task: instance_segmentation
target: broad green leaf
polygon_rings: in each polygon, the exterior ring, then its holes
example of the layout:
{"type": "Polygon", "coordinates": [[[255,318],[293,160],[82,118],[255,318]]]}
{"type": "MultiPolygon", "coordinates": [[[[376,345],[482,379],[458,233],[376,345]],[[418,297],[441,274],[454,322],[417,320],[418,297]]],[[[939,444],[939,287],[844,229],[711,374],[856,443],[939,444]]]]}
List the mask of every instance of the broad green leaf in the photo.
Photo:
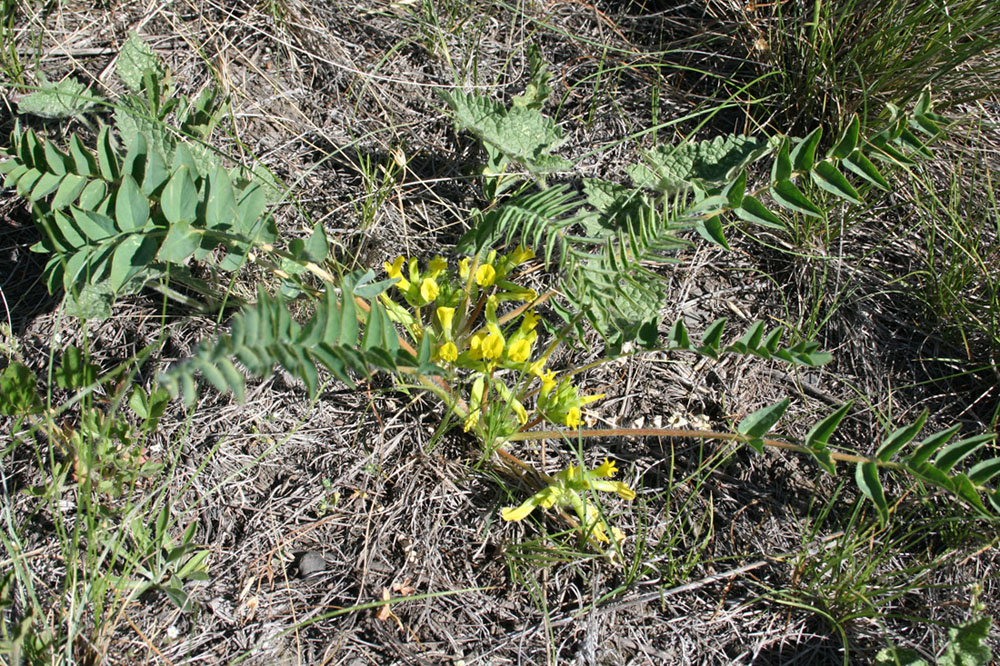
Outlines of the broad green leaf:
{"type": "Polygon", "coordinates": [[[986,666],[991,663],[992,653],[987,641],[992,621],[989,615],[982,616],[948,630],[949,641],[945,650],[938,660],[938,666],[986,666]]]}
{"type": "Polygon", "coordinates": [[[695,230],[704,238],[708,241],[718,245],[727,250],[731,249],[724,235],[721,215],[716,215],[704,220],[697,220],[695,223],[695,230]]]}
{"type": "Polygon", "coordinates": [[[877,465],[873,462],[862,462],[857,464],[856,475],[856,481],[861,492],[872,501],[876,508],[882,525],[887,524],[889,516],[888,506],[880,479],[877,465]]]}
{"type": "Polygon", "coordinates": [[[759,200],[752,196],[748,195],[743,197],[741,207],[734,209],[735,214],[741,219],[761,225],[770,228],[781,229],[785,228],[780,219],[765,207],[759,200]]]}
{"type": "Polygon", "coordinates": [[[795,171],[804,173],[812,170],[815,160],[816,150],[822,135],[822,126],[815,129],[797,144],[790,154],[790,159],[795,171]]]}
{"type": "Polygon", "coordinates": [[[721,340],[726,322],[726,318],[719,318],[709,325],[702,337],[702,344],[696,351],[710,357],[716,359],[721,348],[721,340]]]}
{"type": "Polygon", "coordinates": [[[209,174],[208,193],[205,210],[205,222],[206,228],[214,230],[231,230],[237,227],[239,216],[239,212],[232,183],[228,173],[220,165],[209,174]]]}
{"type": "Polygon", "coordinates": [[[158,259],[167,263],[182,264],[195,252],[202,240],[202,235],[192,230],[190,225],[187,221],[181,220],[170,226],[169,230],[160,247],[157,254],[158,259]]]}
{"type": "Polygon", "coordinates": [[[789,180],[779,180],[773,184],[770,191],[773,198],[781,205],[786,208],[809,216],[818,217],[823,217],[823,211],[820,209],[801,193],[795,184],[789,180]]]}
{"type": "Polygon", "coordinates": [[[874,165],[860,150],[856,149],[853,153],[844,159],[841,163],[851,172],[879,188],[885,191],[889,191],[889,184],[874,165]]]}
{"type": "MultiPolygon", "coordinates": [[[[3,184],[4,189],[8,188],[15,187],[20,178],[30,170],[29,167],[23,164],[17,163],[6,175],[3,184]]],[[[15,160],[11,160],[12,163],[15,160]]]]}
{"type": "MultiPolygon", "coordinates": [[[[824,451],[827,447],[829,439],[853,405],[853,401],[843,405],[813,426],[807,434],[805,440],[805,446],[815,452],[824,451]]],[[[823,466],[830,474],[835,474],[834,464],[831,458],[828,462],[829,466],[823,466]]]]}
{"type": "Polygon", "coordinates": [[[60,183],[55,195],[50,203],[50,207],[54,210],[57,210],[65,208],[74,202],[83,190],[88,181],[85,177],[80,176],[73,174],[66,174],[60,183]]]}
{"type": "Polygon", "coordinates": [[[120,175],[120,167],[117,154],[113,146],[111,134],[109,129],[106,125],[102,129],[99,135],[97,145],[97,160],[101,177],[106,180],[111,181],[117,180],[120,175]]]}
{"type": "Polygon", "coordinates": [[[869,142],[876,150],[871,154],[876,158],[880,160],[894,165],[908,167],[915,166],[916,163],[891,143],[892,139],[888,137],[886,131],[871,138],[869,142]]]}
{"type": "Polygon", "coordinates": [[[979,486],[983,485],[991,481],[995,477],[1000,474],[1000,458],[993,458],[979,463],[972,467],[968,472],[968,477],[971,482],[979,486]]]}
{"type": "Polygon", "coordinates": [[[64,176],[50,173],[44,173],[35,184],[28,197],[32,202],[37,201],[47,196],[56,190],[60,185],[64,176]]]}
{"type": "Polygon", "coordinates": [[[78,248],[87,244],[87,240],[81,233],[73,223],[72,219],[61,211],[57,210],[53,210],[51,220],[55,225],[58,235],[62,237],[70,248],[78,248]]]}
{"type": "Polygon", "coordinates": [[[109,278],[112,289],[117,293],[128,281],[148,267],[156,255],[156,241],[151,237],[144,237],[139,234],[134,234],[127,237],[116,247],[112,256],[109,278]]]}
{"type": "Polygon", "coordinates": [[[128,145],[126,155],[122,163],[122,173],[130,175],[136,182],[141,182],[144,178],[147,159],[148,147],[146,138],[142,133],[138,133],[128,145]]]}
{"type": "Polygon", "coordinates": [[[758,410],[745,418],[738,424],[736,430],[747,438],[747,443],[759,452],[763,451],[763,443],[761,438],[765,435],[775,426],[790,404],[790,399],[786,398],[779,402],[758,410]]]}
{"type": "Polygon", "coordinates": [[[99,173],[96,159],[90,151],[85,148],[77,135],[73,134],[70,139],[70,156],[72,157],[74,166],[74,172],[81,176],[92,177],[96,177],[99,173]]]}
{"type": "Polygon", "coordinates": [[[0,375],[0,414],[11,416],[16,416],[37,413],[42,409],[41,401],[36,389],[37,379],[28,367],[18,362],[12,362],[0,375]]]}
{"type": "Polygon", "coordinates": [[[150,147],[147,151],[142,186],[143,193],[150,197],[154,196],[168,180],[170,175],[163,157],[158,150],[150,147]]]}
{"type": "Polygon", "coordinates": [[[914,467],[918,467],[922,465],[960,430],[960,425],[956,424],[948,429],[934,433],[929,436],[916,445],[914,452],[906,459],[907,464],[914,467]]]}
{"type": "Polygon", "coordinates": [[[43,176],[42,172],[34,168],[30,168],[17,180],[16,189],[20,196],[27,198],[34,187],[43,176]]]}
{"type": "Polygon", "coordinates": [[[100,206],[102,201],[104,201],[107,194],[107,184],[101,180],[91,180],[84,188],[79,197],[78,203],[79,209],[94,211],[100,206]]]}
{"type": "Polygon", "coordinates": [[[843,199],[855,204],[861,204],[859,194],[846,178],[830,162],[822,161],[815,165],[814,169],[810,173],[810,177],[817,186],[843,199]]]}
{"type": "Polygon", "coordinates": [[[57,175],[64,175],[72,170],[73,166],[73,160],[68,154],[64,153],[57,148],[49,141],[45,141],[43,147],[46,163],[48,167],[48,172],[57,175]]]}
{"type": "Polygon", "coordinates": [[[121,184],[116,194],[115,213],[115,221],[119,229],[124,232],[140,230],[146,223],[150,214],[149,202],[146,196],[141,190],[138,184],[131,175],[127,174],[122,176],[121,184]]]}
{"type": "Polygon", "coordinates": [[[919,416],[915,422],[909,425],[899,428],[890,434],[876,452],[876,459],[881,462],[885,462],[889,460],[904,446],[914,439],[926,422],[930,412],[926,408],[919,416]]]}
{"type": "Polygon", "coordinates": [[[691,348],[690,338],[686,327],[681,319],[678,319],[673,326],[668,337],[668,347],[672,349],[678,349],[687,350],[691,348]]]}
{"type": "Polygon", "coordinates": [[[741,170],[771,150],[768,140],[740,135],[728,135],[702,141],[691,141],[674,145],[660,145],[644,153],[645,163],[629,167],[628,172],[636,186],[649,188],[666,193],[676,193],[696,183],[705,188],[721,186],[733,180],[741,170]]]}
{"type": "Polygon", "coordinates": [[[774,161],[772,165],[771,179],[772,183],[790,180],[792,173],[792,165],[789,153],[789,139],[785,136],[781,141],[774,161]]]}
{"type": "Polygon", "coordinates": [[[63,353],[60,364],[53,373],[57,384],[60,388],[73,390],[88,387],[97,381],[98,367],[94,364],[88,362],[83,352],[75,346],[70,346],[63,353]]]}
{"type": "Polygon", "coordinates": [[[854,115],[840,136],[837,142],[831,149],[827,156],[838,159],[843,159],[847,157],[854,151],[858,144],[859,138],[860,122],[858,116],[854,115]]]}
{"type": "Polygon", "coordinates": [[[88,240],[91,243],[113,237],[118,234],[113,221],[108,217],[94,211],[86,210],[72,206],[70,210],[77,227],[88,240]]]}
{"type": "Polygon", "coordinates": [[[942,471],[947,472],[951,470],[956,464],[988,442],[993,441],[997,435],[990,433],[967,438],[951,444],[942,449],[935,459],[934,466],[942,471]]]}
{"type": "Polygon", "coordinates": [[[730,208],[739,208],[743,203],[747,180],[747,173],[745,170],[740,172],[740,175],[725,186],[721,192],[722,196],[726,198],[730,208]]]}
{"type": "Polygon", "coordinates": [[[173,174],[163,191],[161,198],[161,208],[166,218],[171,224],[183,221],[190,223],[196,221],[197,205],[199,199],[197,189],[187,167],[181,166],[173,174]]]}

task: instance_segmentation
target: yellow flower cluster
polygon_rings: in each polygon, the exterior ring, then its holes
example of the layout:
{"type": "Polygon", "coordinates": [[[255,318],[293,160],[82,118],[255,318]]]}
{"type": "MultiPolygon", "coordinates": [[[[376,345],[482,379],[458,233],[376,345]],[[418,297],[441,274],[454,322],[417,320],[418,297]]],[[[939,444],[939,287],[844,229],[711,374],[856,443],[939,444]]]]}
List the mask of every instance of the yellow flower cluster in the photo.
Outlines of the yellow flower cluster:
{"type": "MultiPolygon", "coordinates": [[[[582,529],[590,533],[595,540],[605,543],[610,543],[599,509],[585,496],[593,491],[612,492],[629,501],[634,500],[636,493],[623,482],[604,480],[615,475],[618,471],[614,462],[606,459],[601,465],[590,471],[572,465],[556,474],[549,485],[536,493],[518,507],[506,507],[500,514],[505,521],[518,521],[524,519],[538,506],[547,509],[557,506],[561,508],[573,508],[580,520],[582,529]]],[[[624,534],[618,528],[612,528],[612,534],[617,544],[624,540],[624,534]]]]}

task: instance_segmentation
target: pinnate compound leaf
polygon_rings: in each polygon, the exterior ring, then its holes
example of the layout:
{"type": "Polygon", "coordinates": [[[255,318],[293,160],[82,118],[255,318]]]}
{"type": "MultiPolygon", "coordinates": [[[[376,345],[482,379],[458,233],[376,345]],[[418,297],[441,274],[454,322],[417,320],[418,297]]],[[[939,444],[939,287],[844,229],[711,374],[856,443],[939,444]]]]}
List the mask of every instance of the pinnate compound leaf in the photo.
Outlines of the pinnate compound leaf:
{"type": "Polygon", "coordinates": [[[926,422],[930,413],[926,408],[920,415],[914,423],[900,428],[891,433],[885,440],[876,452],[876,459],[881,462],[885,462],[889,460],[904,446],[914,439],[926,422]]]}
{"type": "Polygon", "coordinates": [[[888,521],[889,515],[888,506],[879,476],[879,471],[875,462],[858,462],[855,476],[858,486],[862,493],[872,501],[876,508],[881,524],[885,525],[888,521]]]}
{"type": "Polygon", "coordinates": [[[776,403],[760,409],[743,419],[738,425],[736,431],[747,438],[746,442],[759,452],[763,452],[763,442],[761,438],[765,435],[775,426],[789,406],[791,400],[786,398],[776,403]]]}

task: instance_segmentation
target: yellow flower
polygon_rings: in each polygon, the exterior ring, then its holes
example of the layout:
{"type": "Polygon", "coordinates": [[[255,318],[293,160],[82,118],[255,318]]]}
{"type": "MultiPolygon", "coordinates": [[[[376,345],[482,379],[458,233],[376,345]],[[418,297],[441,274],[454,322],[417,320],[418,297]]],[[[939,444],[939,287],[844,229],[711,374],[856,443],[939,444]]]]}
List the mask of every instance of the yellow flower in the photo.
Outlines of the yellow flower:
{"type": "Polygon", "coordinates": [[[520,330],[527,332],[535,329],[540,319],[533,311],[529,311],[524,314],[520,327],[520,330]]]}
{"type": "Polygon", "coordinates": [[[450,336],[452,331],[453,320],[455,312],[455,308],[441,306],[436,309],[436,315],[445,334],[450,336]]]}
{"type": "Polygon", "coordinates": [[[429,277],[435,278],[447,268],[447,260],[440,256],[436,256],[430,261],[428,271],[429,277]]]}
{"type": "Polygon", "coordinates": [[[597,477],[611,477],[615,475],[618,470],[615,462],[605,458],[603,463],[598,467],[593,470],[590,474],[592,478],[597,477]]]}
{"type": "Polygon", "coordinates": [[[523,263],[531,259],[535,256],[533,251],[521,245],[511,254],[511,258],[515,264],[515,265],[523,263]]]}
{"type": "Polygon", "coordinates": [[[404,290],[408,289],[410,285],[409,281],[402,275],[402,267],[406,260],[404,256],[398,256],[391,265],[388,262],[384,263],[384,267],[389,277],[398,279],[396,285],[399,289],[404,290]]]}
{"type": "Polygon", "coordinates": [[[458,263],[459,267],[459,275],[462,280],[466,280],[469,276],[470,270],[470,258],[467,257],[460,259],[458,263]]]}
{"type": "Polygon", "coordinates": [[[440,290],[435,280],[431,277],[427,277],[421,281],[420,292],[421,297],[427,302],[431,302],[435,300],[439,294],[440,290]]]}
{"type": "Polygon", "coordinates": [[[479,266],[476,272],[475,280],[478,285],[482,287],[488,287],[494,284],[496,276],[496,270],[491,264],[484,264],[479,266]]]}
{"type": "Polygon", "coordinates": [[[446,362],[454,362],[458,356],[458,351],[455,343],[451,341],[446,341],[440,348],[438,352],[440,359],[446,362]]]}
{"type": "Polygon", "coordinates": [[[463,428],[464,432],[468,432],[474,428],[478,422],[480,413],[479,410],[471,411],[464,423],[463,428]]]}
{"type": "Polygon", "coordinates": [[[508,349],[508,359],[515,363],[523,363],[530,357],[532,344],[528,339],[520,338],[511,343],[510,347],[508,349]]]}
{"type": "Polygon", "coordinates": [[[543,358],[536,361],[529,365],[528,371],[530,374],[539,378],[542,378],[544,371],[544,366],[547,359],[543,358]]]}
{"type": "Polygon", "coordinates": [[[565,425],[572,429],[578,429],[582,422],[580,408],[574,406],[569,409],[566,416],[565,425]]]}
{"type": "Polygon", "coordinates": [[[542,373],[539,377],[542,383],[541,392],[542,395],[547,395],[556,387],[555,374],[554,370],[549,370],[542,373]]]}

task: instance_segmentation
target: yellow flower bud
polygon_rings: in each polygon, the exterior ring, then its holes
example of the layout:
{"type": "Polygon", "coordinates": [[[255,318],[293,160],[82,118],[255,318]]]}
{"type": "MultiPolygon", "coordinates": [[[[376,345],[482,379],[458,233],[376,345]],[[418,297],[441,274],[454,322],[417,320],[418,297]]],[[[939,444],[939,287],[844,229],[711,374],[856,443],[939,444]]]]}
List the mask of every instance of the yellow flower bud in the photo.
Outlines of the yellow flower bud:
{"type": "Polygon", "coordinates": [[[468,279],[470,271],[470,259],[467,257],[460,259],[458,263],[459,267],[459,275],[462,280],[468,279]]]}
{"type": "Polygon", "coordinates": [[[496,271],[494,267],[488,264],[484,264],[479,266],[476,272],[475,279],[477,284],[482,287],[488,287],[494,284],[496,276],[496,271]]]}
{"type": "Polygon", "coordinates": [[[422,279],[420,287],[420,296],[427,302],[431,302],[435,300],[439,294],[439,288],[434,278],[429,277],[422,279]]]}
{"type": "Polygon", "coordinates": [[[529,340],[522,338],[520,338],[511,343],[510,347],[508,349],[508,359],[515,363],[524,363],[530,357],[531,351],[531,344],[529,340]]]}
{"type": "Polygon", "coordinates": [[[497,359],[502,355],[505,343],[502,335],[495,333],[489,333],[482,342],[482,353],[484,358],[489,359],[497,359]]]}
{"type": "Polygon", "coordinates": [[[440,359],[446,362],[454,362],[458,356],[458,351],[455,343],[451,341],[448,341],[439,348],[438,355],[440,359]]]}
{"type": "Polygon", "coordinates": [[[451,335],[455,308],[442,306],[437,308],[436,315],[440,323],[442,330],[449,336],[451,335]]]}
{"type": "Polygon", "coordinates": [[[430,262],[428,272],[429,277],[435,278],[447,268],[447,260],[440,256],[435,256],[430,262]]]}

